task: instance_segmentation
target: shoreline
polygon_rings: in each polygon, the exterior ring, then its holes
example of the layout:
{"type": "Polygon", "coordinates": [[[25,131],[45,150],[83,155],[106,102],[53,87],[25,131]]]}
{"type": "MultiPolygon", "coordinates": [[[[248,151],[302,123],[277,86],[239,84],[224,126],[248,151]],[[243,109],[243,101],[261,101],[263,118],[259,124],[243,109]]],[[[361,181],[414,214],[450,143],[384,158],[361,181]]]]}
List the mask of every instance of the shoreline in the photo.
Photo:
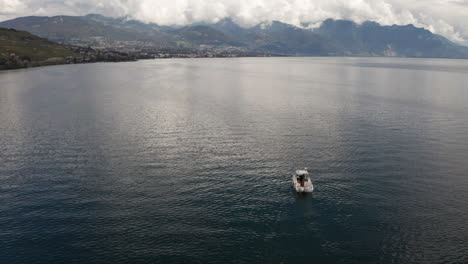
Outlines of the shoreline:
{"type": "Polygon", "coordinates": [[[348,59],[353,58],[369,58],[402,59],[413,59],[420,60],[418,59],[433,60],[447,60],[468,61],[468,58],[451,58],[429,57],[404,57],[382,56],[303,56],[281,55],[271,55],[269,56],[227,56],[205,57],[201,56],[197,57],[189,57],[191,56],[183,57],[178,57],[150,58],[144,58],[127,60],[115,61],[106,60],[100,61],[96,61],[73,63],[54,63],[35,65],[28,65],[27,67],[7,68],[2,68],[0,65],[0,72],[4,72],[8,71],[28,69],[47,67],[53,66],[74,65],[92,64],[99,63],[111,63],[134,62],[152,60],[184,59],[225,59],[248,58],[344,58],[348,59]]]}

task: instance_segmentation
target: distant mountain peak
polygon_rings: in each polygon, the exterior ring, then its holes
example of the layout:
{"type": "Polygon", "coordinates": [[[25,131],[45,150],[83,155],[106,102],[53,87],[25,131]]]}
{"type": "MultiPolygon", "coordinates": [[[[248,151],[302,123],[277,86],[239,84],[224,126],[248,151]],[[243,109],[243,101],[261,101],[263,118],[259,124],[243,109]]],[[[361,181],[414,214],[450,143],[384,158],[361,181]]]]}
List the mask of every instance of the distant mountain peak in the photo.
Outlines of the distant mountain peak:
{"type": "Polygon", "coordinates": [[[91,13],[86,15],[83,17],[90,18],[99,18],[103,19],[108,18],[100,14],[91,13]]]}
{"type": "Polygon", "coordinates": [[[280,21],[272,20],[274,21],[268,21],[262,22],[251,28],[254,28],[258,30],[292,30],[299,29],[299,28],[293,25],[284,23],[280,21]]]}
{"type": "Polygon", "coordinates": [[[224,18],[215,23],[215,24],[222,25],[238,25],[238,24],[234,22],[232,18],[228,17],[224,18]]]}
{"type": "Polygon", "coordinates": [[[368,27],[379,27],[382,26],[378,23],[373,21],[364,21],[361,25],[361,26],[368,27]]]}

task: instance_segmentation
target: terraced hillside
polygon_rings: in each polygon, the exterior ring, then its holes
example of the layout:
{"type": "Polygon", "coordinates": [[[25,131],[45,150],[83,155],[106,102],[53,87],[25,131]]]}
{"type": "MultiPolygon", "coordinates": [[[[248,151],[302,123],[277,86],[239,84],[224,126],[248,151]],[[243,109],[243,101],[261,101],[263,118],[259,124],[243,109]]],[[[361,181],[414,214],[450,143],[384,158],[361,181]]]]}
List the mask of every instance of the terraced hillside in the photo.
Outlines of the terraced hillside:
{"type": "Polygon", "coordinates": [[[55,58],[64,58],[76,55],[73,51],[64,46],[34,35],[24,31],[19,31],[11,29],[0,28],[0,69],[21,68],[40,63],[45,63],[46,61],[53,62],[55,58]]]}

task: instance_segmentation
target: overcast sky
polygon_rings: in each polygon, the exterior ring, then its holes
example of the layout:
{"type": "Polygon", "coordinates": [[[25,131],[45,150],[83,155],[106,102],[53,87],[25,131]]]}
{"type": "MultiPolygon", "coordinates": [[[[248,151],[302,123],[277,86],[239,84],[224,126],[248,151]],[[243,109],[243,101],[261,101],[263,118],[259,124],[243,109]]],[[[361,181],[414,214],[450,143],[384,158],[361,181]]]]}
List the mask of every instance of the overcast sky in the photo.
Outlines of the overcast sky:
{"type": "Polygon", "coordinates": [[[248,26],[268,21],[277,20],[299,26],[303,23],[310,23],[315,24],[328,18],[343,19],[349,19],[359,22],[370,20],[385,24],[414,24],[445,36],[454,41],[467,43],[468,37],[468,0],[0,0],[0,21],[22,16],[37,15],[82,15],[90,13],[96,13],[116,17],[125,16],[145,22],[153,22],[164,25],[183,24],[202,21],[213,22],[228,17],[243,25],[248,26]]]}

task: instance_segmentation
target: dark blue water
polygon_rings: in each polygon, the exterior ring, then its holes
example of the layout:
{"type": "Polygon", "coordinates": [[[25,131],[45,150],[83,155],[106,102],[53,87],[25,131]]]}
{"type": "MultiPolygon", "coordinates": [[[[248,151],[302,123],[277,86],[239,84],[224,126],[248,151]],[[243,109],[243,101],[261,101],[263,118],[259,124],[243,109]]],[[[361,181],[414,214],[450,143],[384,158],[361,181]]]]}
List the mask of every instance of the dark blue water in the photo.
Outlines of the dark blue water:
{"type": "Polygon", "coordinates": [[[128,63],[57,66],[0,73],[0,263],[373,263],[468,263],[468,61],[461,60],[308,58],[248,58],[244,59],[184,59],[144,61],[128,63]],[[311,171],[316,189],[312,196],[296,196],[289,181],[294,170],[307,166],[311,171]]]}

